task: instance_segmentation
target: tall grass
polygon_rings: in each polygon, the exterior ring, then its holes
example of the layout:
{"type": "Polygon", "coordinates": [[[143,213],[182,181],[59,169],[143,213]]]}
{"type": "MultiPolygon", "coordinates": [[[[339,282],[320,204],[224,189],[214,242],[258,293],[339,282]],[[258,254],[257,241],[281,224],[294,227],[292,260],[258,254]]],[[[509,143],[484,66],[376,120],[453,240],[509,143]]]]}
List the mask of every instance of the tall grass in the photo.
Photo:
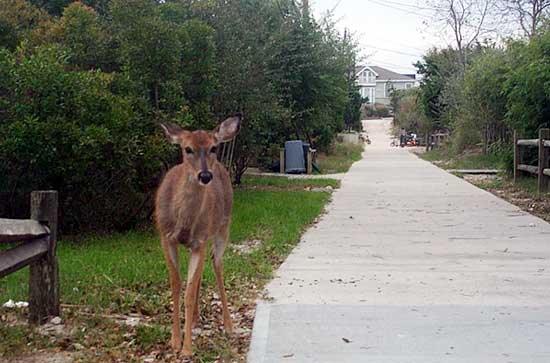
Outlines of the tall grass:
{"type": "Polygon", "coordinates": [[[361,159],[364,148],[364,144],[354,144],[336,143],[330,153],[326,154],[320,154],[317,159],[318,164],[322,174],[330,174],[347,172],[353,163],[361,159]]]}

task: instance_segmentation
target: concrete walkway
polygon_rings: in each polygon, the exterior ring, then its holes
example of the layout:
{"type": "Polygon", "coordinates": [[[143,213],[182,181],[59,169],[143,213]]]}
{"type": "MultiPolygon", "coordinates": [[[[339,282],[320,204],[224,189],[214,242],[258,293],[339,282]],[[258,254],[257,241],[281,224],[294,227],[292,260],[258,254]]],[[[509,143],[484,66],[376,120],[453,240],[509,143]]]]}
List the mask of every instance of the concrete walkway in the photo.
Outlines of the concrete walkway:
{"type": "Polygon", "coordinates": [[[277,272],[267,291],[273,300],[259,303],[248,361],[252,363],[266,362],[408,362],[421,363],[462,362],[473,363],[550,362],[550,225],[399,148],[390,148],[387,133],[389,120],[368,122],[367,127],[373,143],[367,147],[363,160],[355,164],[343,180],[341,189],[336,192],[325,216],[303,236],[302,241],[277,272]]]}

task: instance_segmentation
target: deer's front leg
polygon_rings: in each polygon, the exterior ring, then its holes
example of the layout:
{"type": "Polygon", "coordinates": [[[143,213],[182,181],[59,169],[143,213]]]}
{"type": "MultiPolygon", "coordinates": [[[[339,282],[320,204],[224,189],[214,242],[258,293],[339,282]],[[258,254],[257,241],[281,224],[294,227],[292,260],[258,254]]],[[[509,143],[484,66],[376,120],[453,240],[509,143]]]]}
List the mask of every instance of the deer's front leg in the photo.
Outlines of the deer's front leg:
{"type": "Polygon", "coordinates": [[[194,306],[195,307],[198,291],[198,286],[200,282],[203,270],[205,257],[207,246],[207,242],[201,242],[197,249],[191,249],[191,253],[189,263],[186,291],[185,294],[185,319],[184,332],[183,355],[188,356],[192,356],[192,331],[194,318],[195,312],[194,306]]]}
{"type": "Polygon", "coordinates": [[[170,277],[171,294],[173,303],[172,322],[172,329],[171,346],[176,351],[180,351],[181,347],[181,338],[180,315],[181,306],[180,303],[180,295],[182,283],[179,271],[178,252],[177,245],[170,243],[164,238],[161,242],[169,271],[170,277]]]}

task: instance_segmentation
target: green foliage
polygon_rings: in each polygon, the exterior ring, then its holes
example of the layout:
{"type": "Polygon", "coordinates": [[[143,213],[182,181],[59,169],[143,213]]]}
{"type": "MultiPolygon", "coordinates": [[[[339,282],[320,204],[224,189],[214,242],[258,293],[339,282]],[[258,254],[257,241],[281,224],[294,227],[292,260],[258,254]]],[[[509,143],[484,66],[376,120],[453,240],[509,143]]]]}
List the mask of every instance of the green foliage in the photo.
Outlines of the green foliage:
{"type": "Polygon", "coordinates": [[[168,121],[193,129],[213,129],[219,121],[236,112],[244,112],[244,119],[235,149],[233,171],[237,183],[249,164],[272,163],[272,151],[286,140],[298,138],[309,141],[315,149],[326,150],[346,122],[347,128],[359,128],[360,101],[350,70],[354,69],[357,48],[352,38],[339,34],[330,16],[317,23],[304,4],[289,0],[204,0],[192,1],[120,0],[87,0],[82,2],[66,0],[0,0],[0,147],[0,170],[8,177],[0,179],[0,199],[10,204],[2,214],[25,215],[26,193],[33,189],[54,188],[60,190],[63,207],[62,225],[65,231],[76,231],[83,228],[124,229],[145,220],[151,211],[151,201],[160,176],[165,168],[178,162],[178,153],[163,141],[157,121],[168,121]]]}
{"type": "Polygon", "coordinates": [[[13,50],[18,46],[21,41],[26,40],[31,40],[35,41],[39,38],[43,27],[46,27],[50,21],[50,17],[46,12],[24,0],[0,0],[0,47],[4,47],[13,50]]]}
{"type": "Polygon", "coordinates": [[[455,128],[457,135],[454,139],[455,145],[459,151],[482,142],[487,155],[489,146],[494,143],[505,141],[507,137],[508,131],[505,121],[506,107],[506,101],[504,87],[509,69],[507,55],[502,49],[488,47],[480,50],[466,72],[463,85],[463,92],[464,98],[462,111],[456,121],[455,128]]]}
{"type": "Polygon", "coordinates": [[[508,115],[507,119],[511,127],[517,130],[522,136],[535,137],[539,127],[550,127],[550,30],[531,39],[529,43],[524,45],[518,44],[511,45],[511,51],[515,56],[515,64],[510,70],[506,84],[508,115]]]}
{"type": "Polygon", "coordinates": [[[63,47],[69,56],[69,62],[81,69],[99,69],[110,70],[114,61],[113,56],[110,46],[112,42],[108,29],[95,10],[79,2],[75,2],[68,6],[63,12],[63,16],[56,24],[52,30],[52,35],[63,47]]]}
{"type": "Polygon", "coordinates": [[[378,117],[376,118],[389,117],[390,115],[390,110],[386,107],[382,105],[377,105],[376,108],[372,107],[367,107],[365,110],[366,117],[378,117]]]}
{"type": "Polygon", "coordinates": [[[457,95],[451,94],[447,91],[458,88],[449,87],[454,79],[456,79],[461,73],[461,67],[458,52],[452,49],[444,49],[440,50],[434,49],[424,56],[422,61],[416,63],[417,71],[423,77],[420,87],[420,94],[419,96],[421,111],[426,118],[426,124],[429,131],[450,127],[450,120],[447,113],[449,109],[457,100],[457,95]]]}
{"type": "Polygon", "coordinates": [[[484,154],[499,153],[506,165],[511,166],[511,129],[517,130],[523,137],[535,137],[540,128],[550,126],[550,54],[550,31],[542,26],[537,35],[528,40],[510,41],[502,48],[487,44],[480,44],[468,50],[468,58],[465,69],[461,68],[454,49],[434,50],[424,57],[424,61],[417,64],[420,73],[424,75],[419,95],[420,105],[419,109],[428,122],[428,131],[443,128],[452,130],[451,149],[456,155],[466,149],[482,145],[484,154]]]}
{"type": "MultiPolygon", "coordinates": [[[[293,134],[298,138],[304,138],[317,148],[326,149],[330,144],[335,133],[343,129],[343,115],[347,112],[350,117],[356,117],[357,111],[346,110],[347,106],[356,107],[360,104],[353,97],[354,92],[351,85],[355,80],[347,76],[354,63],[354,44],[338,35],[329,18],[320,26],[309,16],[308,9],[299,8],[294,2],[285,2],[281,35],[276,40],[276,47],[272,64],[276,87],[281,91],[284,105],[291,110],[291,118],[287,134],[289,138],[293,134]]],[[[349,119],[355,124],[357,120],[349,119]]]]}
{"type": "Polygon", "coordinates": [[[361,95],[358,91],[355,86],[350,89],[348,96],[349,101],[344,117],[345,126],[347,131],[355,130],[356,131],[362,131],[363,127],[361,122],[362,118],[361,106],[363,105],[364,101],[361,95]]]}
{"type": "Polygon", "coordinates": [[[184,102],[183,93],[183,82],[186,75],[180,69],[185,47],[189,40],[188,35],[181,25],[168,21],[163,20],[158,14],[158,9],[153,0],[114,0],[111,4],[111,15],[116,25],[118,39],[120,43],[121,61],[131,78],[143,91],[143,96],[148,98],[152,107],[157,111],[164,111],[173,114],[179,110],[184,102]]]}
{"type": "Polygon", "coordinates": [[[143,192],[147,184],[158,172],[160,161],[155,153],[151,153],[158,142],[144,134],[148,126],[135,115],[127,99],[109,91],[112,77],[95,71],[68,71],[66,67],[68,63],[66,54],[57,48],[46,47],[37,49],[33,55],[26,56],[22,48],[17,56],[3,51],[0,63],[9,65],[9,82],[15,86],[5,91],[3,112],[7,115],[0,127],[0,173],[10,176],[1,187],[5,190],[13,190],[24,196],[33,189],[55,189],[60,191],[62,198],[62,212],[65,229],[88,228],[108,229],[120,227],[141,212],[135,208],[136,201],[147,200],[147,195],[143,192]]]}
{"type": "Polygon", "coordinates": [[[425,133],[426,130],[425,119],[420,110],[419,101],[419,91],[416,89],[412,89],[406,90],[395,91],[392,95],[392,102],[394,109],[394,125],[399,129],[404,129],[409,132],[421,133],[425,133]]]}

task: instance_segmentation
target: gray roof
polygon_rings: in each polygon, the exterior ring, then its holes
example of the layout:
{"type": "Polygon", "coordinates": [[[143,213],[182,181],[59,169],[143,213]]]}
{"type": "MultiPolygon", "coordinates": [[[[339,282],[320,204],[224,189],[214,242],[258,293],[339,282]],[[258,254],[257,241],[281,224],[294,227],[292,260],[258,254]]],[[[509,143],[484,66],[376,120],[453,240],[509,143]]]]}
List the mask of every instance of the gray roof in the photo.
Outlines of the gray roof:
{"type": "Polygon", "coordinates": [[[401,74],[387,69],[382,67],[376,66],[367,66],[361,65],[363,66],[355,66],[355,73],[358,74],[366,68],[369,68],[377,74],[377,80],[390,80],[411,81],[416,81],[416,75],[412,74],[401,74]]]}
{"type": "Polygon", "coordinates": [[[400,74],[384,68],[377,66],[370,66],[371,69],[375,71],[378,75],[377,80],[415,80],[415,78],[411,77],[412,76],[400,74]]]}

